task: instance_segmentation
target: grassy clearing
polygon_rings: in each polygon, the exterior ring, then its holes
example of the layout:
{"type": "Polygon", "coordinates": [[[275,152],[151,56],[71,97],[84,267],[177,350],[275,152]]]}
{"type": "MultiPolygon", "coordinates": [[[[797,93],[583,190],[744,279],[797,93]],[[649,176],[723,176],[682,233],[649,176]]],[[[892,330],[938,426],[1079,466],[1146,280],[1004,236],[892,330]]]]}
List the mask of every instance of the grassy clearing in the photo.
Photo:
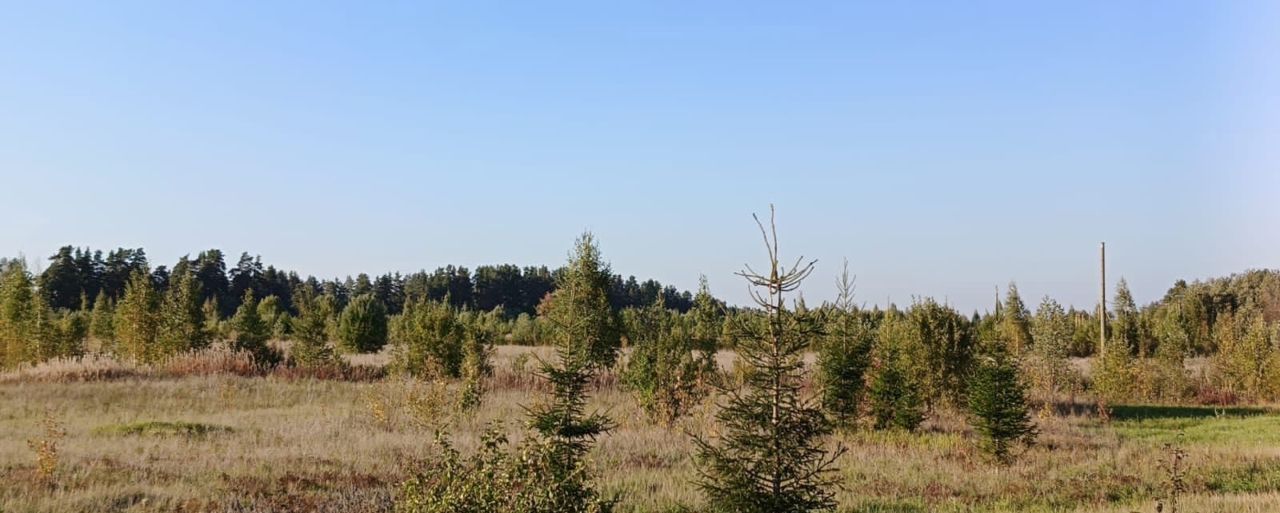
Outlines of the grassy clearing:
{"type": "MultiPolygon", "coordinates": [[[[391,510],[396,485],[416,464],[433,455],[432,434],[437,427],[449,430],[462,451],[472,450],[486,426],[501,424],[515,440],[522,436],[523,406],[534,397],[533,382],[519,371],[522,348],[503,347],[498,353],[493,389],[481,410],[464,417],[450,416],[447,402],[437,401],[443,385],[393,378],[370,381],[338,381],[276,376],[196,375],[185,377],[141,374],[86,381],[10,380],[0,390],[0,512],[310,511],[382,512],[391,510]],[[47,409],[68,433],[60,440],[58,470],[52,487],[33,480],[35,459],[25,440],[39,438],[47,409]]],[[[1280,512],[1280,416],[1267,409],[1135,407],[1115,407],[1114,423],[1102,425],[1084,408],[1065,408],[1066,414],[1039,420],[1041,439],[1008,467],[995,466],[975,445],[963,417],[947,411],[933,416],[918,434],[856,430],[839,434],[834,441],[850,448],[839,464],[847,487],[838,495],[842,512],[1154,512],[1154,499],[1164,494],[1163,445],[1183,433],[1191,496],[1185,499],[1183,512],[1280,512]]],[[[630,396],[605,376],[591,406],[606,410],[620,425],[601,440],[592,457],[607,491],[623,496],[622,512],[648,513],[701,504],[691,460],[693,446],[685,433],[713,433],[713,405],[707,403],[669,430],[649,423],[630,396]]],[[[373,366],[378,357],[362,357],[373,366]]]]}

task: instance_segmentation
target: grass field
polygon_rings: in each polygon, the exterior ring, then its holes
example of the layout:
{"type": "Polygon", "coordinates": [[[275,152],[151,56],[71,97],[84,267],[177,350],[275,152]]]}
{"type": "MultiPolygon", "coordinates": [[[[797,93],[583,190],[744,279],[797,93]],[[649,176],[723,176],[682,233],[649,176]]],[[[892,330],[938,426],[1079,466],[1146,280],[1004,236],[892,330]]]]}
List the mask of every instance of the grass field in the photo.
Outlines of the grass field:
{"type": "MultiPolygon", "coordinates": [[[[524,348],[502,347],[495,360],[497,371],[482,410],[466,417],[450,416],[439,385],[396,378],[344,381],[300,377],[153,373],[96,362],[95,372],[71,372],[72,364],[0,378],[0,512],[131,511],[300,511],[364,512],[391,511],[398,483],[419,462],[432,456],[434,429],[445,427],[466,452],[486,427],[498,423],[518,440],[526,404],[537,396],[524,348]],[[56,469],[47,480],[38,476],[37,453],[27,441],[49,439],[43,420],[48,416],[66,435],[57,439],[56,469]]],[[[846,488],[839,494],[840,512],[1155,512],[1155,499],[1165,494],[1167,474],[1159,464],[1168,454],[1164,444],[1177,441],[1187,452],[1187,494],[1180,512],[1280,512],[1280,415],[1263,408],[1216,409],[1196,407],[1116,406],[1112,423],[1102,425],[1087,408],[1064,408],[1061,415],[1039,419],[1040,441],[1007,467],[995,465],[977,448],[962,416],[944,411],[931,417],[921,433],[853,431],[834,439],[849,449],[840,462],[846,488]]],[[[648,422],[630,397],[605,376],[592,402],[616,419],[619,428],[601,439],[592,457],[607,492],[620,495],[623,512],[659,512],[700,506],[688,433],[712,433],[710,402],[669,430],[648,422]]],[[[363,356],[358,363],[375,367],[386,361],[381,356],[363,356]]]]}

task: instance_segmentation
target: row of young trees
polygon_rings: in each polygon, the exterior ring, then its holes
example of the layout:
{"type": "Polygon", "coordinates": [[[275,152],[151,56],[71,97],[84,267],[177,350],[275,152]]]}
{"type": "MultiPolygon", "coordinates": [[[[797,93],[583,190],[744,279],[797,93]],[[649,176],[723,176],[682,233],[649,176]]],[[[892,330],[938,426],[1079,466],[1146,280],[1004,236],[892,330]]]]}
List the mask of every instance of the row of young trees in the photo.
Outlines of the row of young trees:
{"type": "MultiPolygon", "coordinates": [[[[605,414],[586,410],[592,376],[616,363],[621,341],[632,336],[633,352],[623,363],[625,380],[655,417],[670,419],[682,413],[686,399],[677,391],[693,385],[713,366],[714,347],[709,333],[657,304],[622,315],[607,303],[607,269],[590,234],[580,239],[562,285],[544,306],[557,356],[542,363],[541,375],[550,385],[548,396],[528,407],[527,426],[533,433],[512,449],[498,429],[490,430],[477,453],[465,458],[440,434],[443,457],[403,484],[396,510],[404,512],[611,512],[617,498],[602,496],[584,459],[597,437],[613,428],[613,421],[605,414]]],[[[732,332],[749,370],[741,383],[716,383],[728,399],[717,417],[723,429],[718,437],[697,439],[700,480],[711,510],[729,512],[795,512],[833,509],[837,479],[832,465],[839,452],[824,448],[832,426],[816,402],[803,395],[804,372],[803,353],[812,343],[808,316],[795,314],[783,299],[811,272],[811,266],[781,267],[775,242],[770,247],[770,271],[763,275],[747,270],[743,275],[760,290],[761,317],[742,317],[732,332]]],[[[704,285],[695,304],[693,319],[718,313],[704,285]]]]}
{"type": "MultiPolygon", "coordinates": [[[[782,265],[772,224],[760,226],[769,250],[769,266],[761,273],[749,268],[740,274],[754,286],[757,309],[748,314],[726,315],[703,286],[687,318],[656,304],[620,314],[604,300],[599,252],[589,236],[581,240],[571,264],[573,278],[551,298],[546,312],[556,341],[556,358],[543,363],[542,376],[551,384],[550,396],[529,408],[528,426],[535,434],[511,450],[498,428],[488,432],[478,453],[465,458],[439,433],[443,457],[403,484],[399,512],[592,512],[612,510],[614,499],[601,496],[583,461],[594,439],[612,427],[609,417],[585,409],[591,376],[616,363],[620,341],[628,339],[633,351],[620,363],[623,380],[653,419],[670,425],[712,387],[724,401],[716,414],[716,436],[696,436],[698,479],[709,511],[760,513],[830,511],[836,507],[835,492],[840,483],[834,464],[844,449],[830,444],[829,434],[863,416],[863,389],[868,389],[879,428],[917,426],[929,406],[963,399],[992,454],[1004,460],[1015,443],[1031,441],[1035,435],[1017,366],[1005,341],[978,344],[970,320],[934,302],[921,302],[908,311],[871,315],[852,306],[852,285],[845,275],[840,301],[812,310],[785,300],[812,272],[814,263],[782,265]],[[723,319],[741,361],[737,380],[716,372],[714,341],[723,319]],[[818,349],[820,397],[809,394],[805,353],[818,349]]],[[[448,326],[446,308],[423,316],[429,326],[448,326]]],[[[426,356],[427,361],[449,362],[448,356],[426,356]]],[[[437,345],[458,337],[435,336],[437,345]]]]}

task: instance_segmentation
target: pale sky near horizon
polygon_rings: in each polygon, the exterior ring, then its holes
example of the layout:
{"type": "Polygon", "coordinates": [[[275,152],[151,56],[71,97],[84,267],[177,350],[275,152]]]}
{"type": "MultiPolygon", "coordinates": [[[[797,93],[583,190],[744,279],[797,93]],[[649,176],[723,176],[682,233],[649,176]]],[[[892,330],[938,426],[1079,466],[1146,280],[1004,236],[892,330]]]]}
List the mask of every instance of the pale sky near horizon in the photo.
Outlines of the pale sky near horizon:
{"type": "Polygon", "coordinates": [[[1045,294],[1086,309],[1096,303],[1098,241],[1108,241],[1111,284],[1125,276],[1140,303],[1155,300],[1178,278],[1197,279],[1280,264],[1280,2],[1097,2],[358,2],[0,2],[0,254],[42,259],[63,245],[145,247],[156,265],[215,246],[233,258],[246,250],[281,268],[325,277],[499,263],[559,266],[580,231],[593,230],[615,271],[692,289],[704,273],[716,294],[738,304],[746,300],[745,285],[731,273],[765,257],[751,215],[777,205],[783,255],[819,258],[818,271],[803,290],[810,302],[831,298],[842,257],[857,276],[859,299],[871,305],[929,295],[968,311],[990,307],[996,288],[1014,280],[1031,306],[1045,294]]]}

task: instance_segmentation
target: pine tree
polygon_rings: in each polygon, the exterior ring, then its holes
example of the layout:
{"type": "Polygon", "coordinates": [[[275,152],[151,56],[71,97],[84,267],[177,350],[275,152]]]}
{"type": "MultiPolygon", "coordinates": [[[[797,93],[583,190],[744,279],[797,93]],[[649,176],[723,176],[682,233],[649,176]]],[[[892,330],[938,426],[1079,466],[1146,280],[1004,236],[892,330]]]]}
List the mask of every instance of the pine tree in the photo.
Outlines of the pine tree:
{"type": "Polygon", "coordinates": [[[1031,418],[1025,395],[1025,387],[1019,378],[1016,363],[1002,351],[998,351],[986,361],[979,365],[970,382],[968,394],[970,421],[977,432],[984,437],[984,447],[1001,462],[1008,462],[1012,445],[1019,442],[1029,445],[1034,442],[1037,432],[1031,418]]]}
{"type": "Polygon", "coordinates": [[[290,355],[296,365],[313,368],[332,364],[337,361],[328,341],[327,322],[333,311],[333,302],[330,296],[317,296],[314,290],[309,287],[301,287],[293,295],[294,303],[298,311],[298,315],[290,319],[293,344],[290,349],[290,355]]]}
{"type": "Polygon", "coordinates": [[[618,340],[617,320],[608,303],[608,274],[593,236],[588,231],[579,238],[555,296],[555,304],[549,313],[555,345],[556,359],[542,363],[542,375],[551,385],[551,395],[544,401],[529,408],[529,423],[545,445],[546,469],[554,488],[541,491],[554,501],[549,510],[570,513],[611,510],[612,501],[601,497],[594,487],[593,476],[586,466],[585,457],[596,438],[612,428],[612,421],[602,413],[585,413],[588,396],[586,388],[598,369],[613,362],[618,340]]]}
{"type": "Polygon", "coordinates": [[[96,340],[101,348],[111,348],[114,344],[114,305],[104,292],[100,291],[95,299],[90,321],[89,335],[92,339],[96,340]]]}
{"type": "Polygon", "coordinates": [[[28,343],[36,334],[36,321],[33,315],[35,299],[32,279],[23,260],[14,260],[0,266],[0,367],[11,368],[23,363],[32,361],[33,356],[28,343]]]}
{"type": "Polygon", "coordinates": [[[116,313],[113,325],[118,350],[121,355],[139,362],[148,363],[157,361],[161,355],[156,346],[160,318],[158,314],[160,299],[153,286],[149,272],[143,268],[135,271],[130,277],[125,287],[123,296],[116,308],[116,313]]]}
{"type": "Polygon", "coordinates": [[[393,326],[394,366],[397,370],[414,376],[434,378],[456,378],[461,375],[464,356],[464,342],[466,327],[459,319],[457,313],[447,302],[422,299],[407,303],[401,315],[397,316],[393,326]]]}
{"type": "Polygon", "coordinates": [[[288,335],[288,314],[282,309],[280,297],[274,295],[269,295],[261,299],[258,304],[259,316],[268,327],[272,337],[279,340],[284,340],[288,335]]]}
{"type": "Polygon", "coordinates": [[[176,268],[176,272],[171,276],[170,285],[164,296],[160,308],[160,322],[158,338],[158,345],[163,355],[173,355],[192,349],[198,349],[207,346],[209,341],[204,325],[205,321],[200,285],[195,276],[191,273],[184,257],[176,268]]]}
{"type": "Polygon", "coordinates": [[[712,511],[748,513],[783,513],[834,510],[834,489],[838,482],[833,465],[841,450],[827,452],[822,444],[833,428],[814,401],[801,397],[804,364],[801,354],[813,344],[817,329],[812,318],[800,316],[786,308],[784,296],[796,290],[813,269],[813,262],[785,267],[779,257],[775,224],[772,217],[769,230],[756,218],[768,249],[769,267],[763,275],[749,268],[740,273],[753,287],[752,296],[765,315],[764,323],[737,322],[739,333],[738,355],[750,368],[743,385],[725,390],[729,400],[716,415],[723,432],[716,441],[697,438],[699,484],[712,511]]]}
{"type": "Polygon", "coordinates": [[[1016,284],[1011,282],[1008,286],[1006,298],[1000,312],[1000,334],[1002,338],[1009,346],[1014,355],[1021,355],[1032,346],[1033,341],[1031,326],[1030,314],[1020,296],[1016,284]]]}
{"type": "Polygon", "coordinates": [[[84,292],[82,281],[75,259],[72,246],[65,246],[59,249],[58,253],[49,258],[50,264],[40,276],[38,280],[40,294],[45,304],[54,310],[72,310],[79,306],[80,297],[84,292]]]}
{"type": "Polygon", "coordinates": [[[865,376],[871,362],[871,351],[874,345],[874,333],[871,327],[858,313],[853,301],[853,283],[848,273],[846,260],[838,285],[838,294],[835,304],[831,306],[824,339],[819,349],[817,360],[818,381],[821,387],[823,408],[840,425],[847,426],[856,422],[866,389],[865,376]]]}
{"type": "Polygon", "coordinates": [[[343,349],[349,352],[362,353],[370,353],[379,351],[386,344],[388,337],[388,320],[385,307],[370,294],[364,294],[354,298],[341,313],[338,328],[338,339],[343,349]]]}
{"type": "Polygon", "coordinates": [[[258,303],[251,289],[247,289],[241,302],[230,322],[230,327],[232,331],[232,349],[239,351],[245,351],[251,354],[256,364],[265,368],[274,367],[281,359],[280,354],[267,344],[271,334],[270,329],[258,315],[258,303]]]}

